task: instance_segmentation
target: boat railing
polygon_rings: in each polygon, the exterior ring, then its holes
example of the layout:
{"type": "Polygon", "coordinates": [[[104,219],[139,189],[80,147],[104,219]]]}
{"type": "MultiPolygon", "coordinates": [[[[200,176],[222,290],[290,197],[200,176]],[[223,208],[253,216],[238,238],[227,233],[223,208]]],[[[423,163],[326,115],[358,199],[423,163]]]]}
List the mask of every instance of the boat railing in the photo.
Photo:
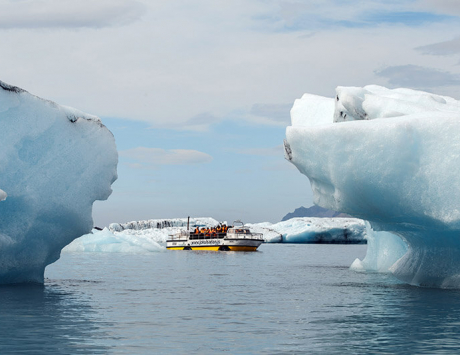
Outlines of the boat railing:
{"type": "Polygon", "coordinates": [[[185,230],[181,230],[181,231],[175,234],[171,235],[169,235],[169,240],[180,241],[180,240],[184,240],[185,241],[189,239],[189,231],[185,230]]]}
{"type": "Polygon", "coordinates": [[[245,239],[260,240],[264,240],[262,233],[253,233],[246,229],[239,229],[241,230],[236,229],[228,232],[229,233],[198,234],[192,233],[188,230],[182,230],[175,234],[169,236],[168,240],[175,241],[185,241],[189,240],[212,239],[217,238],[221,239],[225,238],[226,239],[245,239]]]}
{"type": "Polygon", "coordinates": [[[218,238],[223,239],[226,235],[226,233],[201,234],[191,233],[192,232],[185,230],[183,230],[175,234],[169,236],[168,240],[181,241],[192,240],[209,239],[213,239],[218,238]]]}
{"type": "Polygon", "coordinates": [[[262,233],[239,233],[235,232],[237,233],[229,233],[226,238],[227,239],[241,239],[264,240],[263,235],[262,233]]]}
{"type": "Polygon", "coordinates": [[[220,239],[224,238],[226,234],[224,233],[203,234],[197,234],[193,233],[189,235],[191,240],[198,239],[213,239],[220,238],[220,239]]]}

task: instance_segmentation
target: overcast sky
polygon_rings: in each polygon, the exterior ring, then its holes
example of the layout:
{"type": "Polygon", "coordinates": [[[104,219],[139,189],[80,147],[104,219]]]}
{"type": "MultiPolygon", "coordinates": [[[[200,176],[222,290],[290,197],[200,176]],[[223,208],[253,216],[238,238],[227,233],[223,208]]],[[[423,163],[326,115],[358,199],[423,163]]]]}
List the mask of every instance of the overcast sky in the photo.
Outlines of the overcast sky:
{"type": "Polygon", "coordinates": [[[454,0],[316,1],[252,0],[137,1],[131,0],[0,0],[0,56],[1,80],[23,88],[34,94],[99,116],[115,136],[120,156],[118,169],[119,179],[113,186],[113,194],[108,201],[95,203],[95,225],[155,218],[211,216],[219,220],[241,219],[247,222],[278,221],[287,213],[302,205],[308,207],[312,202],[309,180],[283,159],[282,142],[292,103],[305,92],[333,97],[336,86],[361,86],[372,84],[420,89],[460,98],[460,2],[454,0]]]}

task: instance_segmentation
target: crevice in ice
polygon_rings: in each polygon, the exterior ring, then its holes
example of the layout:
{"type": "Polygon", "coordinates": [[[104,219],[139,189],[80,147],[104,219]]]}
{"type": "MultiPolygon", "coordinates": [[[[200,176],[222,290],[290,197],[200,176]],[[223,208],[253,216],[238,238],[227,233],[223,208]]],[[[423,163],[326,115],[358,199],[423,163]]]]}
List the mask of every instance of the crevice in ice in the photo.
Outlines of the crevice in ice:
{"type": "Polygon", "coordinates": [[[2,81],[0,81],[0,86],[3,90],[16,93],[26,92],[26,91],[18,87],[10,85],[2,81]]]}
{"type": "Polygon", "coordinates": [[[289,144],[285,138],[283,142],[284,146],[285,158],[286,159],[290,161],[292,160],[292,151],[289,144]]]}
{"type": "Polygon", "coordinates": [[[68,118],[70,122],[74,123],[80,118],[75,116],[75,115],[68,115],[67,118],[68,118]]]}

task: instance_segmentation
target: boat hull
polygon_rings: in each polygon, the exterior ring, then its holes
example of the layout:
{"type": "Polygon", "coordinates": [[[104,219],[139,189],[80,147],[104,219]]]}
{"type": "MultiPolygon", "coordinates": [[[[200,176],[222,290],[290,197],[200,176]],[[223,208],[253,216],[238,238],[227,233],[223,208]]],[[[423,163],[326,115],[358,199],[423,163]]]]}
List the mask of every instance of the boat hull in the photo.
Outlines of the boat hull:
{"type": "Polygon", "coordinates": [[[201,240],[194,240],[176,241],[178,240],[167,241],[167,249],[172,250],[196,250],[219,251],[256,251],[257,249],[263,241],[258,239],[229,239],[231,240],[223,239],[205,239],[201,240]]]}
{"type": "Polygon", "coordinates": [[[256,251],[258,247],[259,246],[228,246],[228,249],[224,249],[220,247],[211,246],[209,247],[203,246],[200,246],[196,247],[167,247],[167,249],[172,250],[196,250],[217,251],[256,251]]]}
{"type": "Polygon", "coordinates": [[[228,246],[231,252],[232,251],[256,251],[258,247],[259,246],[228,246]]]}
{"type": "Polygon", "coordinates": [[[183,246],[181,247],[167,247],[167,249],[174,250],[203,250],[218,251],[220,247],[216,246],[207,246],[195,247],[183,246]]]}

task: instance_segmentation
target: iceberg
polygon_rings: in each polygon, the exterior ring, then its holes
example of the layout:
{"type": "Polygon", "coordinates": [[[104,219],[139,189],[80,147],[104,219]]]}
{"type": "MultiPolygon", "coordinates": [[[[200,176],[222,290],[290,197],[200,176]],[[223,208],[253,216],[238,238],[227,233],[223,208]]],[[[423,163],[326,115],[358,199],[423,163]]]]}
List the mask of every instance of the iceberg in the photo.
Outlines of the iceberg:
{"type": "Polygon", "coordinates": [[[106,200],[112,192],[111,185],[117,178],[116,170],[118,158],[114,137],[98,117],[39,98],[20,88],[0,82],[0,265],[0,284],[10,283],[33,282],[43,283],[45,267],[59,259],[61,250],[74,239],[91,231],[93,226],[92,207],[94,200],[106,200]]]}
{"type": "Polygon", "coordinates": [[[273,224],[268,222],[252,224],[248,224],[252,232],[263,233],[265,242],[272,243],[307,243],[338,244],[362,244],[366,243],[366,230],[364,221],[359,219],[351,218],[326,218],[304,217],[299,217],[273,224]]]}
{"type": "Polygon", "coordinates": [[[216,220],[208,217],[202,218],[184,218],[162,219],[154,219],[138,221],[133,221],[125,223],[111,223],[109,226],[109,230],[117,232],[121,232],[125,230],[136,231],[143,231],[151,229],[159,229],[175,227],[187,227],[188,222],[190,224],[190,228],[201,227],[212,227],[217,225],[220,223],[216,220]]]}
{"type": "Polygon", "coordinates": [[[91,233],[86,234],[75,240],[62,250],[64,252],[92,252],[115,253],[130,253],[141,254],[166,250],[166,242],[169,236],[187,229],[187,223],[192,230],[196,227],[212,227],[220,224],[217,220],[207,217],[202,218],[184,218],[162,219],[154,219],[138,221],[133,221],[125,223],[111,223],[108,228],[101,230],[93,229],[91,233]]]}
{"type": "Polygon", "coordinates": [[[164,233],[154,233],[132,234],[125,232],[115,232],[105,227],[102,231],[94,229],[91,233],[86,234],[76,239],[62,250],[62,252],[90,252],[113,253],[122,253],[141,254],[162,251],[166,251],[165,247],[160,245],[159,242],[163,240],[165,236],[164,233]]]}
{"type": "Polygon", "coordinates": [[[335,98],[327,98],[306,94],[295,102],[291,111],[291,126],[286,128],[285,157],[309,178],[316,205],[369,221],[371,231],[366,258],[362,261],[354,261],[353,268],[377,271],[387,270],[403,281],[413,285],[460,288],[460,102],[452,98],[408,89],[389,89],[379,86],[372,85],[361,88],[355,87],[337,87],[335,98]]]}

